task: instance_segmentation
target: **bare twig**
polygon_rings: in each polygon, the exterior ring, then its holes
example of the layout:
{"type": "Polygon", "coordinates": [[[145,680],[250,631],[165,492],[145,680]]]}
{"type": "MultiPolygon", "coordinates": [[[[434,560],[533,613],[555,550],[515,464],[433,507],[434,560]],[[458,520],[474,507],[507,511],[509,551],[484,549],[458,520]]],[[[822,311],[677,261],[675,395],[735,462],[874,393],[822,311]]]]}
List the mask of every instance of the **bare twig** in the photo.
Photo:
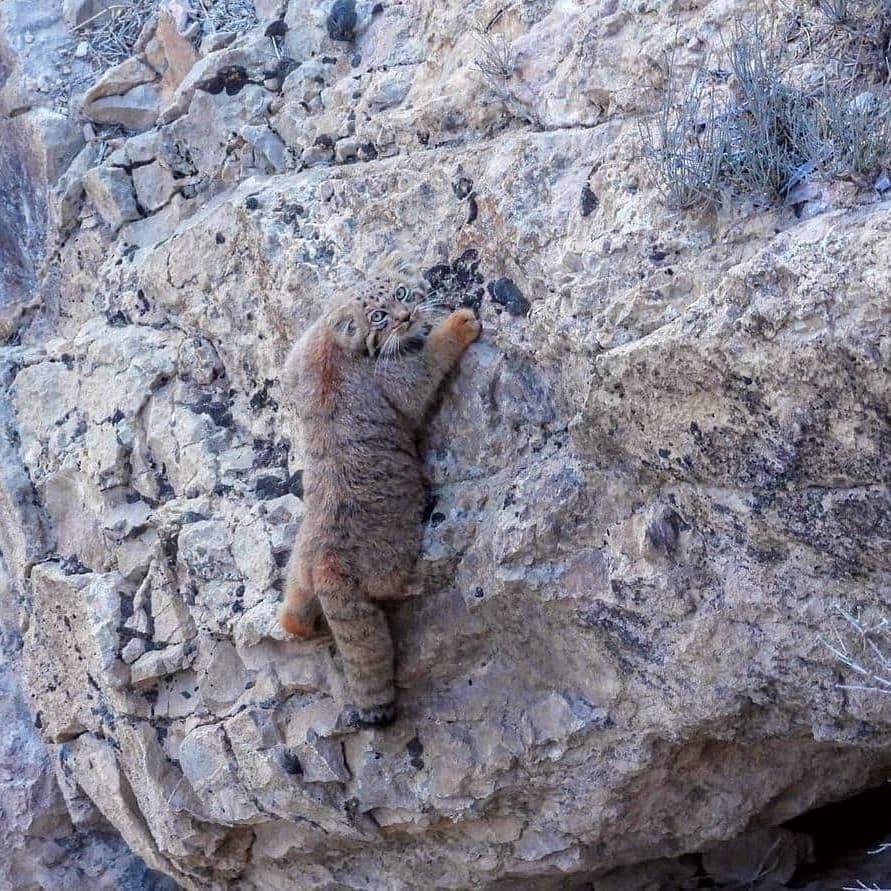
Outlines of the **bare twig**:
{"type": "Polygon", "coordinates": [[[835,685],[840,689],[853,690],[891,695],[891,637],[889,621],[886,617],[871,623],[863,620],[859,610],[852,612],[837,604],[833,607],[843,623],[841,631],[834,627],[837,645],[820,636],[819,640],[843,666],[861,676],[863,683],[842,683],[835,685]]]}
{"type": "Polygon", "coordinates": [[[129,3],[113,5],[77,26],[88,46],[88,60],[94,71],[99,72],[118,64],[128,58],[145,24],[158,7],[158,0],[133,0],[129,3]]]}
{"type": "Polygon", "coordinates": [[[248,31],[256,25],[258,20],[252,0],[199,0],[201,8],[199,15],[205,33],[227,32],[239,34],[248,31]]]}

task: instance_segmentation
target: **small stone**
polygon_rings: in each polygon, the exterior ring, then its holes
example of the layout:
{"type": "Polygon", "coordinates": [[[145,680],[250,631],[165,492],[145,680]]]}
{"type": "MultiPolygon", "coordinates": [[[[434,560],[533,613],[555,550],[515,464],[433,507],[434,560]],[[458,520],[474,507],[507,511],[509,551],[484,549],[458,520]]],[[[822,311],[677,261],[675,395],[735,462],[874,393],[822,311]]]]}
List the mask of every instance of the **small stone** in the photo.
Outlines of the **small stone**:
{"type": "Polygon", "coordinates": [[[100,77],[87,91],[84,97],[85,107],[100,99],[111,96],[120,96],[126,94],[135,87],[152,82],[158,77],[156,73],[148,64],[132,56],[125,61],[105,71],[100,77]]]}
{"type": "Polygon", "coordinates": [[[875,190],[881,195],[882,195],[891,189],[891,179],[886,174],[882,174],[876,181],[874,185],[875,190]]]}
{"type": "Polygon", "coordinates": [[[343,163],[355,159],[357,155],[359,147],[359,140],[354,137],[348,137],[339,140],[335,146],[335,157],[338,163],[343,163]]]}
{"type": "Polygon", "coordinates": [[[330,163],[333,159],[333,153],[331,149],[327,147],[319,145],[313,145],[306,148],[301,155],[301,161],[304,166],[314,166],[323,163],[330,163]]]}
{"type": "Polygon", "coordinates": [[[189,643],[182,643],[159,650],[153,650],[138,658],[131,666],[131,682],[134,687],[144,688],[155,686],[161,678],[183,670],[191,664],[195,656],[195,648],[189,643]]]}
{"type": "Polygon", "coordinates": [[[180,19],[174,15],[173,7],[169,9],[161,8],[158,17],[155,38],[166,62],[165,82],[172,88],[180,84],[198,60],[198,55],[191,40],[183,32],[185,12],[180,19]]]}
{"type": "Polygon", "coordinates": [[[295,746],[292,750],[302,767],[303,781],[310,783],[344,783],[349,781],[350,775],[344,763],[342,745],[335,739],[321,737],[315,730],[309,729],[304,744],[295,746]]]}
{"type": "Polygon", "coordinates": [[[127,619],[124,624],[124,628],[132,633],[143,635],[148,635],[150,627],[147,611],[143,608],[137,608],[127,619]]]}
{"type": "Polygon", "coordinates": [[[237,36],[235,32],[218,31],[204,37],[200,45],[200,53],[205,56],[229,46],[237,36]]]}
{"type": "Polygon", "coordinates": [[[87,41],[80,41],[77,45],[76,49],[74,54],[76,59],[84,59],[88,56],[89,52],[89,45],[87,41]]]}
{"type": "Polygon", "coordinates": [[[161,208],[170,200],[176,189],[176,184],[171,171],[156,161],[150,164],[134,168],[132,174],[137,199],[140,205],[147,211],[151,213],[161,208]]]}
{"type": "Polygon", "coordinates": [[[90,169],[83,177],[83,187],[103,221],[115,231],[126,222],[140,218],[130,176],[123,169],[105,166],[90,169]]]}
{"type": "Polygon", "coordinates": [[[84,106],[84,113],[92,122],[103,124],[118,124],[130,130],[142,132],[152,127],[158,119],[161,97],[159,90],[152,84],[142,84],[122,95],[114,95],[99,99],[84,106]]]}
{"type": "Polygon", "coordinates": [[[121,652],[121,658],[123,662],[129,665],[133,663],[138,658],[143,655],[146,649],[146,642],[139,638],[132,638],[124,647],[121,652]]]}

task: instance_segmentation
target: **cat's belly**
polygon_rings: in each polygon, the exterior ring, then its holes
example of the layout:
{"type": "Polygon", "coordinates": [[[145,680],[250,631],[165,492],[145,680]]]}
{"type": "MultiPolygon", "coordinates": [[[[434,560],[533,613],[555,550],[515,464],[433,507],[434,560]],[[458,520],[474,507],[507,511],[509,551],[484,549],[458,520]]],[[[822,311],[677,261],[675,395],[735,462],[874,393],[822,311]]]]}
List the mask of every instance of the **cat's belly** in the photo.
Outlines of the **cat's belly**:
{"type": "Polygon", "coordinates": [[[360,570],[362,574],[375,570],[382,572],[405,572],[414,566],[421,545],[424,490],[419,467],[416,472],[370,486],[367,477],[358,485],[341,477],[332,485],[332,474],[322,474],[320,478],[311,473],[304,473],[306,513],[301,531],[303,555],[311,560],[321,552],[334,553],[346,564],[360,570]]]}

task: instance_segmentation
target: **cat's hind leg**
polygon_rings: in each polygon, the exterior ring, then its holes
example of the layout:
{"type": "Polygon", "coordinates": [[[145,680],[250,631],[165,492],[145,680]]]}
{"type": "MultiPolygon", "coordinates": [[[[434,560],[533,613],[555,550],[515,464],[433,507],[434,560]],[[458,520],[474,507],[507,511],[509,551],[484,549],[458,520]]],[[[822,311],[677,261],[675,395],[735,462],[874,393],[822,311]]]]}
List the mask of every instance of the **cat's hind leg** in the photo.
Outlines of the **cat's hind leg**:
{"type": "Polygon", "coordinates": [[[313,584],[342,659],[350,701],[344,717],[347,724],[358,727],[385,726],[395,719],[394,656],[392,641],[386,617],[381,609],[371,601],[332,555],[320,560],[313,573],[313,584]]]}
{"type": "Polygon", "coordinates": [[[287,567],[284,600],[279,609],[278,616],[279,623],[284,630],[305,640],[316,635],[316,623],[321,612],[321,607],[313,589],[310,573],[304,567],[299,555],[299,545],[295,545],[287,567]]]}
{"type": "Polygon", "coordinates": [[[422,589],[422,582],[416,578],[413,572],[401,573],[397,571],[393,571],[380,578],[369,580],[367,587],[367,594],[372,601],[394,601],[403,600],[418,596],[422,589]]]}

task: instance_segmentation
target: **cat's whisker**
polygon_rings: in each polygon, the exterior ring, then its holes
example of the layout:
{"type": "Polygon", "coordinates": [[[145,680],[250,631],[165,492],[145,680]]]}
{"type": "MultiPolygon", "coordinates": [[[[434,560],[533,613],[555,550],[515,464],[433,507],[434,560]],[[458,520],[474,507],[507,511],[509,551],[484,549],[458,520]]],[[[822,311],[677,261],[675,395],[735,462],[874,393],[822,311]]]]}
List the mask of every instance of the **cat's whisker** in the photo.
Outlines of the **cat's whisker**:
{"type": "Polygon", "coordinates": [[[376,364],[376,371],[385,372],[393,355],[395,350],[398,346],[395,339],[395,332],[392,332],[388,337],[381,348],[379,354],[376,364]]]}
{"type": "Polygon", "coordinates": [[[415,306],[412,311],[412,318],[418,312],[422,312],[428,309],[437,308],[437,307],[450,308],[450,306],[445,300],[433,299],[428,298],[415,306]]]}
{"type": "Polygon", "coordinates": [[[386,341],[381,345],[378,348],[377,354],[375,358],[374,368],[376,373],[382,368],[384,356],[384,352],[386,347],[386,341]]]}

